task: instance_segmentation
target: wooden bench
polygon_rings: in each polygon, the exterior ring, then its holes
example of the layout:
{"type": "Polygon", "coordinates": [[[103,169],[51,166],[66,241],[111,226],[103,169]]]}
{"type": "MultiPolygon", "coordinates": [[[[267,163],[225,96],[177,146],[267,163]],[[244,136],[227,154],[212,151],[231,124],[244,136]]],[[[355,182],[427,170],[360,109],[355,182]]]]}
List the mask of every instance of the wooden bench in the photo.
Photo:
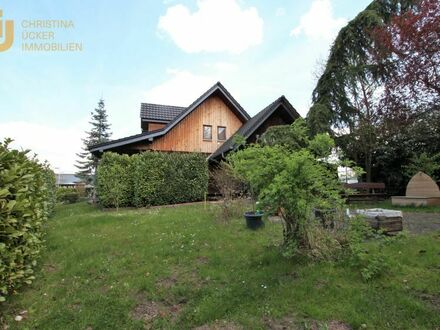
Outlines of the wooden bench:
{"type": "Polygon", "coordinates": [[[352,190],[344,195],[349,202],[358,201],[372,201],[383,200],[387,198],[387,194],[385,192],[385,183],[366,182],[354,183],[344,184],[344,188],[352,190]]]}

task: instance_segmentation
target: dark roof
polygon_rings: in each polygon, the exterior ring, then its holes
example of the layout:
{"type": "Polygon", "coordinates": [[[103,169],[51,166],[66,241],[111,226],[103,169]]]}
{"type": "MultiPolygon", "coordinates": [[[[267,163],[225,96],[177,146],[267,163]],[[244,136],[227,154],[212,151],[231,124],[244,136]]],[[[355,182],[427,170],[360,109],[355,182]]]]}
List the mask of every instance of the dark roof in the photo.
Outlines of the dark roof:
{"type": "Polygon", "coordinates": [[[82,182],[82,180],[73,174],[62,174],[58,173],[60,174],[56,174],[56,184],[59,185],[73,185],[76,183],[82,182]]]}
{"type": "Polygon", "coordinates": [[[300,117],[299,113],[295,109],[290,103],[284,95],[277,99],[258,113],[248,121],[241,127],[212,154],[210,155],[209,159],[211,160],[217,158],[230,151],[236,148],[237,146],[234,142],[235,136],[240,135],[247,139],[252,135],[281,104],[285,110],[290,114],[293,120],[295,120],[300,117]]]}
{"type": "Polygon", "coordinates": [[[217,82],[190,105],[182,111],[164,127],[158,130],[139,134],[91,146],[89,149],[92,152],[101,152],[108,149],[147,140],[164,135],[194,110],[209,97],[213,95],[217,95],[221,97],[226,104],[246,123],[250,118],[250,116],[232,96],[220,82],[217,82]]]}
{"type": "Polygon", "coordinates": [[[175,118],[179,114],[186,109],[185,107],[165,105],[148,103],[141,103],[140,116],[142,120],[153,120],[169,122],[175,118]]]}

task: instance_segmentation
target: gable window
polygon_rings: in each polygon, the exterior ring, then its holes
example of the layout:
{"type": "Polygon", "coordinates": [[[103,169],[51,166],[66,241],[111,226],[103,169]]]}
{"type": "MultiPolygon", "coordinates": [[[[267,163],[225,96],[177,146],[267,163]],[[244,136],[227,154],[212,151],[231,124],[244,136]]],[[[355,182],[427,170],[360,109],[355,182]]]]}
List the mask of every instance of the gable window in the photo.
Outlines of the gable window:
{"type": "Polygon", "coordinates": [[[226,140],[226,127],[220,126],[218,126],[217,129],[217,140],[222,141],[226,140]]]}
{"type": "Polygon", "coordinates": [[[212,126],[210,125],[203,125],[203,140],[212,140],[212,126]]]}

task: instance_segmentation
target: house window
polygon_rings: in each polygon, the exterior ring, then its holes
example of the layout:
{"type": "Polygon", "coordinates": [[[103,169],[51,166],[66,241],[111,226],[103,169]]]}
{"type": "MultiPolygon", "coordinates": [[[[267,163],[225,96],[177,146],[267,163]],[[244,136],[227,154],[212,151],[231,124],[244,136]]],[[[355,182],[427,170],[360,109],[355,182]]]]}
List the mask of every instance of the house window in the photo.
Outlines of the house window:
{"type": "Polygon", "coordinates": [[[203,125],[203,140],[212,140],[212,126],[210,125],[203,125]]]}
{"type": "Polygon", "coordinates": [[[220,126],[218,126],[217,129],[217,139],[220,141],[222,141],[226,140],[226,127],[220,126]]]}

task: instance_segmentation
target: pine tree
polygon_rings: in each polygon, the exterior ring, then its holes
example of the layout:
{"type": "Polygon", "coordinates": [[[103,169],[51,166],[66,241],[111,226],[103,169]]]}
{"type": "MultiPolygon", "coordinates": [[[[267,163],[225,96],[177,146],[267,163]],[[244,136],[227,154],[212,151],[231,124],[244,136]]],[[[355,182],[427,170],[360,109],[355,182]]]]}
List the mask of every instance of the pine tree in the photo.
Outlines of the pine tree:
{"type": "Polygon", "coordinates": [[[93,145],[104,142],[109,141],[111,134],[110,129],[110,125],[107,120],[107,115],[105,107],[104,100],[100,99],[98,106],[91,114],[91,119],[90,123],[92,127],[90,131],[86,131],[86,138],[82,139],[83,143],[83,151],[76,154],[79,158],[75,166],[79,169],[76,175],[87,183],[92,183],[96,168],[98,164],[98,158],[90,153],[88,148],[93,145]]]}

